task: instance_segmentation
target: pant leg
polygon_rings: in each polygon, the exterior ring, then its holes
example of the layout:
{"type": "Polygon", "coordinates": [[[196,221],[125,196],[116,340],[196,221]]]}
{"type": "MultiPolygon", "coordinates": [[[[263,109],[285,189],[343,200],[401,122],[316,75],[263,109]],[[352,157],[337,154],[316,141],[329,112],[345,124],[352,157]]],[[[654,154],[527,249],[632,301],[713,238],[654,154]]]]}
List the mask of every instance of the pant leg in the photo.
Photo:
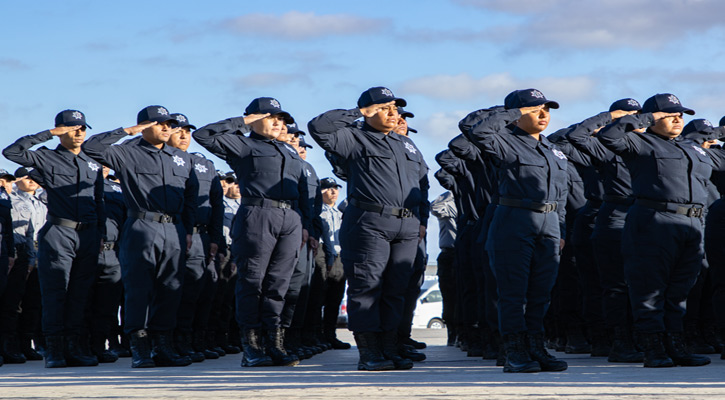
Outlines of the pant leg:
{"type": "Polygon", "coordinates": [[[18,330],[18,322],[22,310],[21,306],[26,289],[26,285],[29,273],[29,258],[27,252],[24,251],[24,246],[18,246],[16,252],[17,256],[13,267],[6,276],[8,284],[5,293],[0,296],[0,334],[5,335],[15,334],[18,330]]]}
{"type": "Polygon", "coordinates": [[[106,250],[100,255],[98,264],[100,273],[94,287],[91,307],[92,309],[92,322],[90,328],[92,334],[97,337],[108,337],[112,332],[118,322],[118,309],[122,294],[121,270],[117,252],[114,250],[106,250]]]}
{"type": "Polygon", "coordinates": [[[41,289],[43,306],[42,325],[45,336],[56,336],[68,334],[65,330],[65,314],[67,293],[77,240],[73,230],[51,224],[47,224],[41,229],[39,243],[38,260],[39,280],[41,289]]]}
{"type": "Polygon", "coordinates": [[[291,326],[294,315],[301,292],[306,283],[307,261],[308,254],[307,250],[308,248],[306,244],[300,249],[300,254],[296,263],[290,279],[289,288],[286,292],[283,310],[281,315],[282,321],[282,326],[286,328],[291,326]]]}
{"type": "Polygon", "coordinates": [[[455,293],[456,288],[455,283],[455,250],[452,248],[445,248],[441,250],[437,259],[437,273],[443,301],[443,306],[442,317],[447,325],[452,326],[456,325],[454,314],[455,302],[456,298],[455,293]]]}
{"type": "Polygon", "coordinates": [[[206,254],[201,235],[197,233],[192,236],[192,245],[187,255],[182,269],[184,274],[180,304],[177,314],[177,330],[184,333],[191,333],[195,316],[197,313],[200,300],[200,296],[204,283],[206,254]]]}
{"type": "Polygon", "coordinates": [[[159,254],[157,268],[151,300],[149,305],[148,330],[158,332],[167,332],[176,328],[176,319],[181,300],[184,275],[184,266],[186,251],[186,233],[182,223],[175,224],[162,224],[163,240],[161,253],[159,254]]]}
{"type": "Polygon", "coordinates": [[[335,260],[332,267],[326,275],[325,284],[325,296],[323,302],[324,311],[323,318],[323,331],[334,331],[337,326],[337,322],[341,303],[344,295],[346,284],[346,279],[343,270],[342,259],[338,256],[335,260]]]}
{"type": "Polygon", "coordinates": [[[624,327],[630,324],[628,316],[631,315],[628,289],[624,274],[624,262],[621,251],[622,247],[621,240],[612,240],[600,239],[593,242],[603,293],[603,303],[605,315],[605,321],[609,327],[624,327]]]}
{"type": "Polygon", "coordinates": [[[526,296],[525,317],[527,330],[532,333],[543,333],[544,329],[544,319],[551,301],[551,295],[556,279],[559,263],[559,237],[543,236],[536,239],[534,250],[534,254],[529,275],[529,279],[528,288],[526,296]]]}

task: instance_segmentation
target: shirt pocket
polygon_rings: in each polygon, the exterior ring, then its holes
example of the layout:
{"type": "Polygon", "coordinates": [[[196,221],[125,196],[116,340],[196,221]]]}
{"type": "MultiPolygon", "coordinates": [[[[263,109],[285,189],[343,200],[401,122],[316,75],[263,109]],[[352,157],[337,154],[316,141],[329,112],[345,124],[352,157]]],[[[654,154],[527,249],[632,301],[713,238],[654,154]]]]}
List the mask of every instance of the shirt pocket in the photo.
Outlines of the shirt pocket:
{"type": "Polygon", "coordinates": [[[391,165],[393,156],[392,154],[381,149],[373,148],[365,148],[361,158],[364,160],[364,165],[368,173],[374,173],[382,169],[383,170],[388,169],[385,166],[391,165]]]}
{"type": "Polygon", "coordinates": [[[258,174],[275,173],[279,173],[279,162],[274,159],[279,153],[271,148],[253,148],[251,152],[253,173],[258,174]]]}
{"type": "Polygon", "coordinates": [[[77,182],[77,170],[59,166],[52,166],[52,180],[56,188],[69,185],[73,185],[74,189],[77,182]]]}
{"type": "Polygon", "coordinates": [[[658,177],[665,177],[669,180],[676,179],[682,179],[684,178],[687,183],[687,178],[686,176],[688,171],[687,164],[682,151],[677,151],[655,150],[653,155],[655,160],[658,177]]]}
{"type": "Polygon", "coordinates": [[[545,176],[547,168],[547,164],[544,157],[526,153],[517,155],[516,166],[518,178],[534,178],[539,179],[545,176]]]}

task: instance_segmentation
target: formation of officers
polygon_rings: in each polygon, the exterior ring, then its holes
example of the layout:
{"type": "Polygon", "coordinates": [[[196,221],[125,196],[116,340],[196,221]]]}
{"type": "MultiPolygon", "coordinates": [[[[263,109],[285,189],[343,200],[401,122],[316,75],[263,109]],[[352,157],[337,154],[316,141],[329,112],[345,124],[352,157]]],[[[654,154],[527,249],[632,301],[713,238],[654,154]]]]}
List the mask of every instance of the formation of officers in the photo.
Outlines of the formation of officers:
{"type": "Polygon", "coordinates": [[[0,170],[0,234],[0,330],[4,361],[15,363],[44,358],[46,367],[91,366],[131,356],[133,368],[185,365],[242,351],[242,367],[291,366],[323,350],[351,348],[335,336],[339,306],[347,283],[348,324],[359,350],[359,370],[409,369],[426,355],[416,350],[426,346],[410,337],[412,318],[426,266],[425,236],[430,212],[440,221],[438,272],[450,345],[457,345],[469,355],[496,360],[505,372],[563,371],[568,363],[549,354],[548,349],[607,357],[610,362],[644,363],[644,367],[701,366],[711,361],[700,354],[722,351],[725,254],[716,237],[725,227],[722,178],[725,154],[716,144],[725,129],[698,118],[685,125],[682,114],[695,114],[671,94],[657,94],[641,104],[632,98],[617,101],[605,112],[546,136],[551,110],[560,106],[536,89],[513,90],[502,105],[474,111],[459,122],[460,132],[435,159],[442,168],[434,174],[448,192],[428,203],[428,165],[409,135],[407,103],[384,87],[373,87],[360,94],[356,108],[327,111],[308,122],[308,133],[323,150],[337,177],[347,182],[345,208],[336,206],[340,187],[334,178],[320,179],[305,158],[309,146],[292,116],[272,97],[255,98],[242,115],[195,128],[184,114],[172,114],[163,106],[149,106],[138,112],[136,125],[86,137],[88,124],[82,111],[66,109],[56,116],[54,128],[23,137],[2,151],[6,158],[23,166],[13,174],[0,170]],[[232,168],[226,175],[201,154],[187,152],[192,139],[232,168]],[[61,141],[55,149],[33,147],[56,137],[61,141]]]}

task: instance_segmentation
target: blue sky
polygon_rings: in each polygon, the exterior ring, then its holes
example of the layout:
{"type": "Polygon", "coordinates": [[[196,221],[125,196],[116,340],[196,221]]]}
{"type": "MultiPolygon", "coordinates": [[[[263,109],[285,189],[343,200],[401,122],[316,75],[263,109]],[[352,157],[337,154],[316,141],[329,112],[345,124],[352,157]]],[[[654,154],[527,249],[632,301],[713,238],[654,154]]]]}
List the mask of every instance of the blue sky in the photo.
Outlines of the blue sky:
{"type": "MultiPolygon", "coordinates": [[[[551,132],[604,110],[617,98],[633,97],[641,101],[658,92],[676,93],[686,107],[695,109],[698,117],[717,122],[725,113],[725,23],[725,2],[714,0],[528,0],[370,1],[364,2],[298,1],[255,2],[245,1],[44,1],[3,3],[0,30],[0,147],[4,148],[20,136],[51,128],[55,114],[66,108],[82,109],[93,128],[90,134],[133,125],[137,111],[148,105],[159,104],[186,115],[198,126],[242,113],[251,99],[261,96],[274,96],[302,125],[328,108],[353,108],[360,93],[371,86],[386,86],[409,101],[408,109],[417,115],[409,124],[420,131],[413,136],[431,168],[431,200],[442,191],[432,177],[436,168],[434,157],[457,132],[457,121],[468,112],[502,102],[505,95],[515,89],[534,87],[562,105],[552,113],[551,132]]],[[[308,156],[321,178],[330,175],[330,168],[317,147],[308,156]]],[[[437,225],[431,220],[429,254],[437,255],[437,225]]],[[[12,170],[18,167],[3,158],[0,166],[12,170]]],[[[217,159],[219,169],[229,168],[217,159]]],[[[57,139],[46,145],[56,147],[57,139]]]]}

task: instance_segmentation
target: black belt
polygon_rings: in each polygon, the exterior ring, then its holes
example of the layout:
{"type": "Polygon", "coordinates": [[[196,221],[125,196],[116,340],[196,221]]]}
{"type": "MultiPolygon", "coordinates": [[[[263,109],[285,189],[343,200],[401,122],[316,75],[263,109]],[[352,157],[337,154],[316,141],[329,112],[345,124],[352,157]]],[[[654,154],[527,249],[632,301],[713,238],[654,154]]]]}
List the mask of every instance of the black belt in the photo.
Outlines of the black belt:
{"type": "Polygon", "coordinates": [[[610,195],[605,194],[603,197],[604,202],[612,203],[616,204],[629,205],[633,204],[635,199],[634,198],[629,196],[610,195]]]}
{"type": "Polygon", "coordinates": [[[504,198],[498,198],[498,204],[500,205],[519,208],[523,208],[543,213],[547,213],[551,212],[556,211],[557,207],[557,202],[549,202],[543,203],[535,202],[528,200],[523,200],[504,198]]]}
{"type": "Polygon", "coordinates": [[[116,242],[114,241],[105,241],[103,244],[103,249],[104,251],[113,250],[116,248],[116,242]]]}
{"type": "Polygon", "coordinates": [[[207,225],[198,225],[193,227],[193,234],[200,234],[207,233],[208,231],[208,229],[207,225]]]}
{"type": "Polygon", "coordinates": [[[646,199],[636,199],[635,204],[654,209],[658,211],[663,211],[678,214],[685,215],[689,217],[700,218],[703,214],[703,207],[698,205],[663,202],[654,201],[646,199]]]}
{"type": "Polygon", "coordinates": [[[362,210],[367,211],[383,214],[390,215],[400,218],[409,218],[414,216],[413,211],[409,209],[405,208],[394,207],[373,203],[369,203],[360,201],[354,198],[350,198],[349,204],[362,210]]]}
{"type": "Polygon", "coordinates": [[[244,205],[266,207],[271,207],[285,209],[291,209],[295,208],[297,202],[286,200],[276,200],[263,198],[251,197],[243,197],[241,200],[241,204],[244,205]]]}
{"type": "Polygon", "coordinates": [[[178,219],[176,215],[171,215],[163,213],[144,211],[139,212],[133,211],[128,211],[128,216],[132,218],[140,219],[154,222],[165,223],[176,223],[178,219]]]}
{"type": "Polygon", "coordinates": [[[48,216],[48,222],[55,225],[66,227],[73,229],[77,231],[81,231],[97,225],[97,222],[87,223],[79,222],[72,220],[50,216],[48,216]]]}

